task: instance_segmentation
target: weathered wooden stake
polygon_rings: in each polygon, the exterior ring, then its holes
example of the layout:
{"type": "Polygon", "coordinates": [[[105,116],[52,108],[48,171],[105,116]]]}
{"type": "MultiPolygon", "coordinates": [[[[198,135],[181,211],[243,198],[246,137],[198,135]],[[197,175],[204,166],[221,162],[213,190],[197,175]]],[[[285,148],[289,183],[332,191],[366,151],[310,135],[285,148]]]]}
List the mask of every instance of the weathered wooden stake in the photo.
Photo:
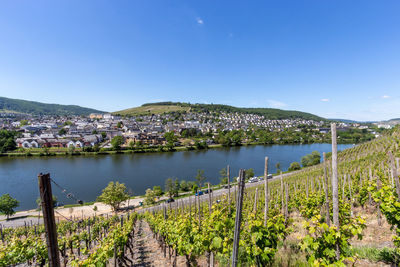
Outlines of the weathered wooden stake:
{"type": "Polygon", "coordinates": [[[283,177],[282,172],[280,172],[280,176],[281,192],[281,211],[283,215],[284,213],[284,192],[283,177]]]}
{"type": "MultiPolygon", "coordinates": [[[[372,205],[372,200],[371,193],[372,192],[368,191],[369,203],[370,208],[372,205]]],[[[372,171],[370,166],[369,171],[369,182],[372,183],[372,171]]]]}
{"type": "Polygon", "coordinates": [[[330,214],[329,197],[329,191],[328,178],[326,168],[326,154],[327,153],[323,152],[323,159],[324,165],[323,163],[324,171],[324,176],[325,184],[324,188],[325,194],[326,214],[326,217],[327,225],[330,226],[330,214]]]}
{"type": "Polygon", "coordinates": [[[267,226],[268,215],[269,209],[269,203],[268,180],[268,157],[265,157],[264,177],[264,179],[265,189],[264,187],[265,195],[265,199],[264,216],[264,226],[267,226]]]}
{"type": "MultiPolygon", "coordinates": [[[[382,226],[381,212],[380,207],[380,202],[378,202],[377,205],[377,213],[378,225],[381,226],[382,226]]],[[[379,178],[379,175],[377,178],[377,190],[380,190],[381,188],[381,182],[379,178]]]]}
{"type": "Polygon", "coordinates": [[[230,167],[231,166],[227,165],[227,171],[228,187],[228,211],[230,215],[231,212],[231,198],[230,183],[230,167]]]}
{"type": "MultiPolygon", "coordinates": [[[[208,187],[209,203],[209,213],[211,217],[212,211],[212,203],[211,194],[210,183],[208,183],[208,187]]],[[[210,252],[209,266],[212,267],[214,266],[214,256],[213,252],[210,252]]]]}
{"type": "Polygon", "coordinates": [[[254,209],[254,214],[257,214],[257,209],[258,195],[258,186],[255,190],[254,204],[253,211],[254,209]]]}
{"type": "Polygon", "coordinates": [[[59,253],[57,235],[57,231],[55,221],[54,211],[53,206],[52,191],[50,178],[50,174],[44,174],[40,173],[38,176],[40,196],[41,198],[41,203],[46,234],[46,239],[48,251],[49,267],[59,267],[60,265],[59,253]]]}
{"type": "Polygon", "coordinates": [[[399,202],[400,202],[400,186],[399,179],[396,167],[395,166],[395,161],[392,153],[389,151],[390,162],[391,164],[392,177],[394,178],[396,186],[397,197],[399,202]]]}
{"type": "MultiPolygon", "coordinates": [[[[339,230],[340,225],[339,222],[339,208],[338,187],[338,181],[337,160],[337,145],[336,124],[334,123],[331,124],[332,144],[332,184],[333,206],[333,222],[337,229],[338,232],[339,230]]],[[[339,244],[336,244],[336,255],[338,261],[340,258],[339,244]]]]}
{"type": "Polygon", "coordinates": [[[240,228],[242,212],[243,194],[245,185],[244,180],[245,172],[242,168],[239,172],[238,197],[236,205],[236,211],[235,226],[234,235],[233,246],[232,263],[232,267],[237,267],[238,259],[238,253],[240,234],[240,228]]]}

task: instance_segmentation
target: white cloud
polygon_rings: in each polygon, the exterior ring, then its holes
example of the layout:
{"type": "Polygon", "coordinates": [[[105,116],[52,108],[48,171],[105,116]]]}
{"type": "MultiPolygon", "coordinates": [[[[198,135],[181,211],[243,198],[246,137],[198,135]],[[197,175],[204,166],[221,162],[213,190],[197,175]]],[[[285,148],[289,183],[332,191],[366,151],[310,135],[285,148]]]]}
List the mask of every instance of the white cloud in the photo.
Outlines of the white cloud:
{"type": "Polygon", "coordinates": [[[382,97],[383,99],[387,99],[391,97],[388,95],[383,95],[382,97]]]}
{"type": "Polygon", "coordinates": [[[323,102],[329,102],[331,100],[327,98],[324,98],[320,100],[323,102]]]}
{"type": "Polygon", "coordinates": [[[196,17],[196,20],[199,25],[203,25],[204,23],[203,18],[202,20],[199,16],[197,19],[196,17]]]}
{"type": "Polygon", "coordinates": [[[287,106],[287,104],[279,101],[273,100],[267,100],[267,103],[268,107],[273,108],[282,108],[287,106]]]}

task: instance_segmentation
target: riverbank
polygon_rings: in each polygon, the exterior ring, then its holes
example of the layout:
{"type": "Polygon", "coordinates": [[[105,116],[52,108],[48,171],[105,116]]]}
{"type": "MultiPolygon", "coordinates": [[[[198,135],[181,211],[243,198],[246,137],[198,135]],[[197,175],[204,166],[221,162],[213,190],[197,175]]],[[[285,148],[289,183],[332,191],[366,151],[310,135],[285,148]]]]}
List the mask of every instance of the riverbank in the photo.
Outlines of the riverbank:
{"type": "MultiPolygon", "coordinates": [[[[15,151],[3,153],[0,153],[0,157],[60,157],[83,156],[111,155],[122,154],[131,154],[154,153],[174,152],[187,151],[199,151],[218,148],[227,148],[245,146],[261,146],[284,145],[301,145],[322,144],[325,142],[301,143],[279,143],[265,144],[258,142],[251,142],[238,145],[232,145],[228,146],[221,144],[212,144],[205,147],[199,148],[195,146],[177,146],[172,148],[168,148],[164,146],[151,147],[140,149],[131,149],[123,148],[119,150],[105,149],[98,151],[84,151],[81,149],[76,149],[73,151],[71,151],[67,148],[53,148],[49,149],[43,148],[27,149],[23,151],[15,151]]],[[[353,144],[351,143],[343,142],[337,144],[353,144]]]]}

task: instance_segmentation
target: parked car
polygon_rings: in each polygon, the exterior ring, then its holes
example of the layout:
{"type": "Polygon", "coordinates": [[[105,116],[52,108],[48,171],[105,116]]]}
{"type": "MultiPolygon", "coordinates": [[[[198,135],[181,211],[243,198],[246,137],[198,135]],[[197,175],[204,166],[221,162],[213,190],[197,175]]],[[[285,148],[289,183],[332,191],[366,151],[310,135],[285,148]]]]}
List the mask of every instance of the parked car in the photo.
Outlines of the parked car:
{"type": "Polygon", "coordinates": [[[263,181],[264,179],[264,177],[262,176],[258,178],[258,181],[263,181]]]}
{"type": "Polygon", "coordinates": [[[231,185],[227,186],[229,185],[225,185],[224,188],[225,189],[227,189],[233,187],[231,185]]]}
{"type": "Polygon", "coordinates": [[[170,198],[166,200],[166,203],[170,203],[174,202],[174,199],[172,198],[170,198]]]}
{"type": "Polygon", "coordinates": [[[273,175],[272,174],[268,174],[267,177],[267,179],[272,179],[273,177],[273,175]]]}
{"type": "Polygon", "coordinates": [[[258,178],[257,177],[253,177],[249,179],[249,182],[252,183],[258,182],[258,178]]]}
{"type": "Polygon", "coordinates": [[[207,189],[204,190],[204,194],[207,194],[212,192],[213,191],[210,187],[210,191],[207,189]]]}
{"type": "Polygon", "coordinates": [[[195,196],[198,196],[203,195],[203,191],[200,191],[196,192],[195,196]]]}

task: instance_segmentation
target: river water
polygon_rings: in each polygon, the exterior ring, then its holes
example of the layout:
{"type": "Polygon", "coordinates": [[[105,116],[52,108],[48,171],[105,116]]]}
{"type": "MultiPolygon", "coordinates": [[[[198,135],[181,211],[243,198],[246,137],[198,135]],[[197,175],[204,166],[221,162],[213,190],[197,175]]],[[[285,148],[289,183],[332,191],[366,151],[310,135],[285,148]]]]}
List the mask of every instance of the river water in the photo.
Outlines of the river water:
{"type": "MultiPolygon", "coordinates": [[[[62,187],[79,199],[85,201],[94,201],[109,181],[118,181],[125,184],[135,195],[144,194],[146,189],[158,185],[164,186],[165,180],[169,177],[174,177],[186,180],[194,180],[198,169],[204,169],[208,181],[214,184],[219,183],[219,171],[227,165],[231,165],[231,176],[237,176],[240,168],[253,168],[256,175],[263,175],[264,161],[265,156],[269,157],[269,173],[277,172],[275,166],[278,161],[283,171],[287,170],[291,162],[300,161],[301,157],[315,150],[321,152],[331,152],[331,144],[311,144],[309,145],[283,145],[261,146],[246,146],[227,148],[220,148],[198,151],[126,154],[89,156],[57,157],[41,157],[19,158],[0,157],[0,195],[7,193],[21,202],[18,210],[36,208],[36,200],[39,195],[37,177],[38,173],[50,173],[51,177],[62,187]]],[[[58,197],[58,201],[67,204],[75,203],[57,187],[53,185],[53,194],[58,197]]],[[[353,145],[339,145],[337,150],[342,150],[353,145]]]]}

